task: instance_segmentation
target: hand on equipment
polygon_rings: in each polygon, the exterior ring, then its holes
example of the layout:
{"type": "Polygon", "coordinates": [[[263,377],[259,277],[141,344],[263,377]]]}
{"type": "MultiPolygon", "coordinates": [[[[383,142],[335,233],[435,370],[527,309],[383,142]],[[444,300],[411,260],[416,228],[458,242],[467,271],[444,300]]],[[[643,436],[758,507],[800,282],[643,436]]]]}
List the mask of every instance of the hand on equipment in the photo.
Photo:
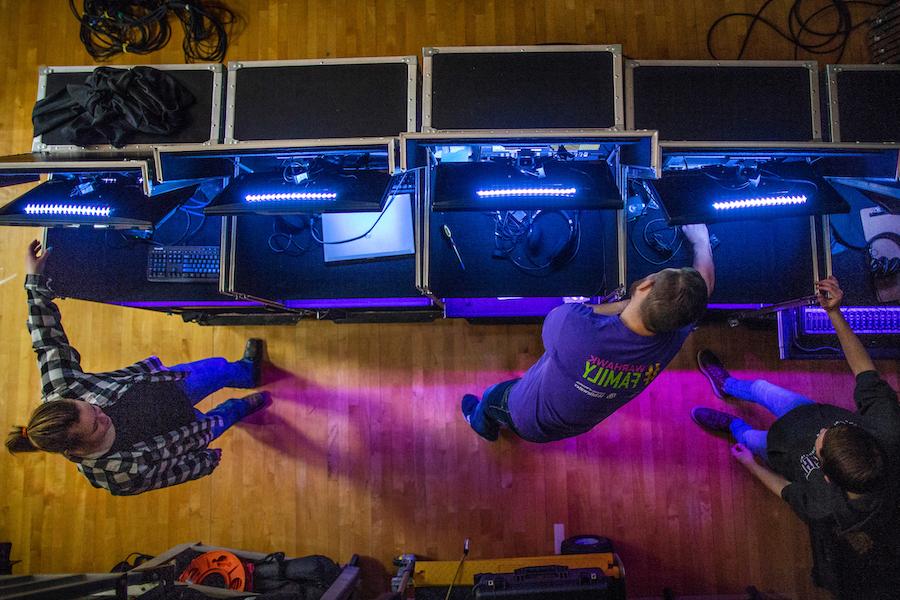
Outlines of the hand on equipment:
{"type": "Polygon", "coordinates": [[[25,264],[26,274],[42,274],[44,270],[46,261],[53,248],[48,248],[42,252],[42,245],[38,240],[34,240],[29,244],[25,264]]]}
{"type": "Polygon", "coordinates": [[[816,283],[816,287],[818,292],[817,294],[819,303],[828,313],[839,309],[843,297],[843,293],[840,287],[837,279],[832,275],[827,278],[816,283]]]}

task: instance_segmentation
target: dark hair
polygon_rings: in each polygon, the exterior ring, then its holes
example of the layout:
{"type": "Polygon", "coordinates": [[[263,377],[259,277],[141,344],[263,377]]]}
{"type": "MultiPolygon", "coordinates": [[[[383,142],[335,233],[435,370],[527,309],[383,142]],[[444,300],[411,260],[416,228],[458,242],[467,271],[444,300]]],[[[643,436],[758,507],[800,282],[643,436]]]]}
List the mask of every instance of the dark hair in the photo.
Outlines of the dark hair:
{"type": "Polygon", "coordinates": [[[830,428],[825,432],[820,453],[820,463],[824,474],[843,490],[861,494],[876,491],[881,485],[884,479],[885,463],[884,456],[875,437],[862,428],[852,424],[838,424],[830,428]]]}
{"type": "Polygon", "coordinates": [[[697,270],[690,267],[679,269],[666,269],[655,274],[654,282],[650,292],[640,306],[640,314],[645,327],[655,333],[663,333],[676,330],[699,320],[705,312],[708,299],[708,289],[704,280],[697,270]]]}
{"type": "Polygon", "coordinates": [[[56,400],[46,402],[38,406],[33,412],[27,427],[18,426],[13,428],[9,433],[6,440],[6,447],[10,453],[31,452],[42,450],[49,452],[63,452],[77,446],[81,440],[69,433],[69,429],[79,421],[79,415],[77,406],[73,400],[56,400]]]}

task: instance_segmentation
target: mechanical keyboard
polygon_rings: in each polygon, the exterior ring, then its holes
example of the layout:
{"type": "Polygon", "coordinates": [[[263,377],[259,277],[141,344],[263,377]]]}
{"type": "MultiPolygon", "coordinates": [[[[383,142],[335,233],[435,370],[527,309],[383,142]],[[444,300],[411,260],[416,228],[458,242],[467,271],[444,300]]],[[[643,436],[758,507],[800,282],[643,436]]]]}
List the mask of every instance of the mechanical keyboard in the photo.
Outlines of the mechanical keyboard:
{"type": "Polygon", "coordinates": [[[151,282],[178,283],[201,283],[218,281],[219,275],[219,246],[161,246],[151,248],[148,254],[147,271],[147,280],[151,282]]]}

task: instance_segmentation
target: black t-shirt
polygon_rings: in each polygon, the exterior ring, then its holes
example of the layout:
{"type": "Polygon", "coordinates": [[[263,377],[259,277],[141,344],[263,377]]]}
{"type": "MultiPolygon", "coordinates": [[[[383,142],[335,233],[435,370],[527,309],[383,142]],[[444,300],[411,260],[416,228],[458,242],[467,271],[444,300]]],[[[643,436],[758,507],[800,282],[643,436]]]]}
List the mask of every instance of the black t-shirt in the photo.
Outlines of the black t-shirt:
{"type": "Polygon", "coordinates": [[[826,481],[815,453],[815,440],[820,430],[842,423],[851,423],[863,428],[874,436],[885,453],[888,468],[896,470],[900,447],[900,408],[896,392],[873,371],[858,374],[854,396],[857,407],[856,413],[834,406],[821,404],[803,405],[791,411],[776,421],[770,429],[767,438],[767,451],[769,462],[773,469],[791,482],[782,490],[782,496],[800,517],[807,521],[835,517],[842,527],[848,527],[865,518],[883,500],[870,495],[850,501],[837,486],[826,481]]]}
{"type": "Polygon", "coordinates": [[[155,436],[170,432],[196,420],[196,414],[186,395],[177,382],[148,382],[134,384],[110,406],[102,409],[110,418],[115,428],[116,434],[114,442],[108,453],[124,450],[139,442],[151,440],[155,436]]]}

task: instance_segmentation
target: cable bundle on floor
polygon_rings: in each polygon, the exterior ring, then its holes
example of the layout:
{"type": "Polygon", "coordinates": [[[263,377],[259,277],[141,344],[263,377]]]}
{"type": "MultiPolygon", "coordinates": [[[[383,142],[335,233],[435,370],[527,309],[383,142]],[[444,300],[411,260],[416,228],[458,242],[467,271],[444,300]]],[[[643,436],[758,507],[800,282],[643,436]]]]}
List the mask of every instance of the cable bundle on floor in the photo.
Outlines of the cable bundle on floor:
{"type": "Polygon", "coordinates": [[[871,62],[876,63],[895,64],[900,63],[900,2],[895,1],[872,17],[868,36],[868,42],[871,58],[871,62]]]}
{"type": "Polygon", "coordinates": [[[105,61],[121,53],[148,54],[163,48],[170,40],[172,29],[170,18],[173,14],[181,24],[184,31],[183,48],[186,62],[202,61],[221,62],[226,55],[228,44],[228,34],[237,17],[224,3],[216,0],[84,0],[80,14],[74,0],[69,0],[71,10],[80,23],[80,38],[89,54],[98,61],[105,61]]]}
{"type": "Polygon", "coordinates": [[[774,0],[765,0],[756,13],[735,12],[721,16],[711,25],[707,33],[707,50],[712,59],[720,59],[712,49],[712,40],[715,30],[723,23],[732,18],[746,18],[750,20],[736,59],[742,59],[755,26],[760,23],[770,28],[779,36],[794,45],[794,59],[798,59],[801,50],[814,55],[827,55],[838,53],[833,62],[839,63],[844,53],[848,39],[855,30],[872,21],[872,17],[860,19],[855,22],[850,9],[852,5],[859,5],[883,8],[892,3],[885,0],[818,0],[812,3],[806,0],[795,0],[788,11],[786,27],[784,29],[762,15],[774,0]],[[821,25],[827,19],[832,19],[832,25],[821,25]]]}

